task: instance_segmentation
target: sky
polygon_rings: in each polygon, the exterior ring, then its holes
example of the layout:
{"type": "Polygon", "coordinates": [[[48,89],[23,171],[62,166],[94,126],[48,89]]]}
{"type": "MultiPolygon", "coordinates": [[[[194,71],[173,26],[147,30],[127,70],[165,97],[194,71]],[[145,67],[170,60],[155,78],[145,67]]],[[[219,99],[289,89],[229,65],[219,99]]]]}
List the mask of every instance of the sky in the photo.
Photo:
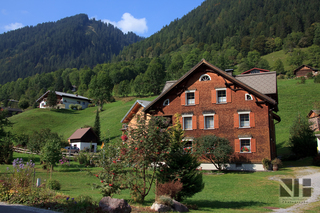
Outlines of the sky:
{"type": "Polygon", "coordinates": [[[0,34],[26,26],[35,26],[38,24],[57,21],[63,18],[73,16],[82,13],[87,14],[89,18],[99,20],[113,24],[125,33],[131,31],[142,37],[148,37],[161,30],[164,26],[168,25],[177,18],[181,18],[192,10],[201,5],[204,0],[89,0],[15,0],[5,1],[3,0],[0,5],[0,34]]]}

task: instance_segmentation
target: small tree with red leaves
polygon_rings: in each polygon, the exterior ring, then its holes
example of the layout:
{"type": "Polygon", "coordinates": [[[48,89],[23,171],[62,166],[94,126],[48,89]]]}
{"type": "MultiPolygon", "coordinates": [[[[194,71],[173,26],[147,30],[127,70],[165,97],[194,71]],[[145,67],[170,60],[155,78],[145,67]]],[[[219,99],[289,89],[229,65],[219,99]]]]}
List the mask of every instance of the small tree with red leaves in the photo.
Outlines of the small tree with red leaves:
{"type": "Polygon", "coordinates": [[[145,198],[151,190],[151,188],[155,181],[156,175],[156,171],[159,170],[160,166],[165,159],[166,153],[170,147],[170,136],[166,128],[168,125],[168,121],[161,117],[153,117],[149,120],[144,119],[143,117],[139,117],[137,125],[133,128],[129,129],[129,140],[124,144],[125,148],[121,151],[125,154],[124,158],[127,165],[129,165],[127,178],[127,182],[131,191],[131,196],[136,202],[143,203],[145,198]]]}
{"type": "Polygon", "coordinates": [[[121,156],[121,151],[123,147],[113,144],[107,144],[102,150],[99,154],[98,166],[103,168],[104,170],[97,174],[93,174],[98,178],[99,182],[98,184],[93,184],[94,187],[100,190],[103,196],[112,196],[117,193],[119,194],[121,190],[127,188],[126,179],[126,171],[122,154],[121,156]]]}

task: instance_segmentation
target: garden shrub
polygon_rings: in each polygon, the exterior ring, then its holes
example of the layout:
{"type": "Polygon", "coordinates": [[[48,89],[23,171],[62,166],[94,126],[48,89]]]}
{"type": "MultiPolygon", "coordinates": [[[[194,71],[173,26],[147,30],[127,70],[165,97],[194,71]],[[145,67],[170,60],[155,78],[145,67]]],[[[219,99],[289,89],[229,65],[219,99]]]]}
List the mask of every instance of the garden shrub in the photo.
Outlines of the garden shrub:
{"type": "Polygon", "coordinates": [[[88,152],[87,153],[84,149],[84,151],[80,151],[76,159],[79,163],[80,164],[84,164],[86,166],[94,166],[94,153],[88,152]]]}
{"type": "Polygon", "coordinates": [[[46,182],[48,183],[46,184],[49,189],[55,190],[59,190],[61,189],[61,185],[59,181],[58,180],[50,179],[46,182]]]}
{"type": "Polygon", "coordinates": [[[307,73],[307,78],[309,79],[313,78],[313,76],[312,72],[308,72],[310,73],[307,73]]]}
{"type": "Polygon", "coordinates": [[[175,181],[174,180],[164,183],[158,183],[156,187],[156,196],[159,197],[164,195],[169,196],[169,197],[174,199],[182,189],[183,187],[183,185],[179,180],[175,181]]]}
{"type": "Polygon", "coordinates": [[[290,133],[291,135],[289,140],[292,152],[299,158],[311,156],[316,156],[317,154],[317,143],[316,138],[313,132],[309,127],[309,123],[306,117],[303,117],[299,114],[295,120],[294,120],[293,124],[290,129],[290,133]]]}
{"type": "Polygon", "coordinates": [[[314,83],[320,83],[320,74],[319,74],[315,76],[314,79],[314,83]]]}
{"type": "Polygon", "coordinates": [[[158,202],[156,203],[162,204],[167,206],[171,206],[173,205],[173,201],[171,197],[163,195],[164,196],[159,196],[156,201],[158,202]]]}
{"type": "Polygon", "coordinates": [[[12,137],[9,131],[4,137],[0,137],[0,163],[11,164],[11,163],[13,159],[13,146],[12,137]]]}
{"type": "Polygon", "coordinates": [[[262,161],[263,167],[268,170],[269,169],[271,164],[271,160],[270,160],[267,158],[263,158],[262,161]]]}

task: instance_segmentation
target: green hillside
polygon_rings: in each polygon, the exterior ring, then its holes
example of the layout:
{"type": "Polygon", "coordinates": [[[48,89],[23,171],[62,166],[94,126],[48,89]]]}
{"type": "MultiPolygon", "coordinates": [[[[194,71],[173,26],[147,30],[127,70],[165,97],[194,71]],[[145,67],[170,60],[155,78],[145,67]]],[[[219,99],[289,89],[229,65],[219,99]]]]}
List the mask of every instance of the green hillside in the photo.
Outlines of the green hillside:
{"type": "MultiPolygon", "coordinates": [[[[94,126],[97,107],[93,107],[78,111],[68,110],[62,109],[58,110],[40,109],[32,109],[14,116],[9,119],[15,124],[10,129],[15,134],[20,134],[22,133],[30,135],[34,130],[38,131],[44,128],[49,128],[52,132],[56,132],[61,135],[66,139],[77,129],[86,125],[94,126]]],[[[100,114],[101,136],[109,138],[113,140],[121,135],[121,130],[122,125],[120,121],[130,108],[136,99],[130,98],[131,100],[127,102],[118,101],[104,105],[103,110],[100,114]]],[[[143,100],[153,100],[155,97],[143,98],[143,100]]]]}
{"type": "MultiPolygon", "coordinates": [[[[278,80],[279,106],[279,112],[277,113],[281,118],[281,122],[276,125],[276,131],[278,154],[283,154],[287,152],[287,142],[290,136],[289,131],[291,125],[299,112],[302,116],[306,116],[307,114],[313,107],[314,102],[317,101],[320,94],[319,84],[313,83],[313,80],[307,80],[305,84],[299,84],[300,81],[295,79],[291,79],[289,80],[278,80]]],[[[57,132],[62,135],[66,139],[77,129],[85,125],[93,125],[94,123],[97,107],[92,107],[81,111],[61,110],[33,109],[12,117],[9,119],[15,124],[12,128],[12,132],[17,134],[22,133],[29,134],[35,130],[39,130],[43,128],[50,128],[53,132],[57,132]]],[[[120,121],[136,100],[132,98],[132,100],[127,102],[118,101],[104,105],[104,111],[100,113],[101,128],[102,136],[110,137],[113,141],[121,135],[120,129],[121,125],[120,121]]],[[[149,98],[145,98],[142,100],[152,100],[156,97],[150,97],[149,98]]]]}

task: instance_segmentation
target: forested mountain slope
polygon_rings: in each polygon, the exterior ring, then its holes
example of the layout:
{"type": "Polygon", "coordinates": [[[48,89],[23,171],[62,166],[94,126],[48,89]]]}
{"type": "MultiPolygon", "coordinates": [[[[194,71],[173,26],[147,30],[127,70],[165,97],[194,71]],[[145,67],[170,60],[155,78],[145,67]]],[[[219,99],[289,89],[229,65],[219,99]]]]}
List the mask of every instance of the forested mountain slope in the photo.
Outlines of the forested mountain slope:
{"type": "Polygon", "coordinates": [[[189,13],[180,19],[176,19],[156,33],[143,41],[136,43],[124,48],[117,60],[130,60],[141,57],[149,57],[160,56],[176,50],[184,44],[198,43],[199,48],[213,49],[218,50],[233,47],[244,54],[253,49],[257,50],[262,55],[272,52],[277,48],[282,45],[281,41],[293,32],[301,32],[303,36],[298,36],[299,47],[303,47],[310,46],[314,37],[314,23],[320,22],[320,1],[316,0],[311,0],[307,1],[301,0],[230,0],[207,0],[200,6],[189,13]]]}
{"type": "Polygon", "coordinates": [[[121,30],[109,24],[94,20],[89,20],[88,16],[84,14],[80,14],[74,16],[65,18],[58,21],[39,24],[36,26],[29,26],[0,35],[0,84],[15,80],[19,78],[23,78],[37,74],[55,71],[61,68],[80,68],[86,65],[92,67],[97,64],[110,61],[113,55],[117,55],[123,47],[132,43],[142,40],[142,38],[133,33],[124,34],[121,30]]]}

